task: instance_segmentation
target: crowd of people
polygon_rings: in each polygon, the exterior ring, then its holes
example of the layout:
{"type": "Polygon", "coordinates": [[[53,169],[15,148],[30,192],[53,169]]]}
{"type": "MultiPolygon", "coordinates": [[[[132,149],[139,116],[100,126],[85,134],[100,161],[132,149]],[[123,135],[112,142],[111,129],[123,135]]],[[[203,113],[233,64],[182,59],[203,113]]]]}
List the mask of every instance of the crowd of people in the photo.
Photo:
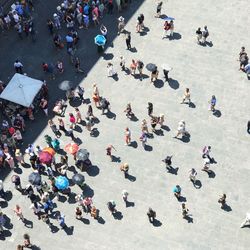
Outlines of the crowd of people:
{"type": "MultiPolygon", "coordinates": [[[[58,182],[60,176],[64,180],[68,180],[69,166],[69,158],[71,154],[75,165],[80,169],[74,174],[80,174],[81,170],[79,156],[78,138],[74,134],[75,127],[83,124],[91,136],[95,136],[97,115],[93,113],[101,111],[100,115],[111,113],[110,102],[106,97],[100,95],[100,90],[96,83],[93,84],[91,103],[85,105],[85,91],[83,86],[79,86],[75,89],[69,86],[66,90],[67,101],[59,99],[51,111],[48,107],[49,90],[45,80],[39,96],[39,107],[47,117],[52,112],[56,117],[48,120],[48,126],[52,132],[44,136],[45,148],[31,142],[22,150],[27,142],[24,142],[22,133],[26,131],[26,119],[35,120],[32,106],[23,112],[19,110],[13,115],[3,120],[1,127],[0,150],[0,168],[10,168],[12,172],[16,168],[29,166],[32,171],[29,180],[29,184],[25,185],[26,181],[20,175],[11,173],[11,179],[14,188],[29,199],[30,203],[25,208],[16,203],[13,211],[17,218],[25,224],[28,220],[25,216],[25,209],[30,208],[36,217],[44,223],[53,231],[55,220],[63,231],[69,228],[65,220],[65,215],[60,212],[54,212],[55,204],[63,196],[73,200],[78,204],[75,208],[75,216],[76,220],[83,220],[84,214],[89,214],[93,219],[102,220],[99,209],[94,204],[94,199],[89,195],[84,195],[85,185],[84,181],[77,183],[80,189],[79,194],[75,194],[68,186],[60,188],[58,182]],[[67,107],[71,101],[79,98],[81,105],[72,112],[68,112],[67,107]],[[59,141],[60,137],[69,137],[71,140],[68,148],[59,141]],[[82,108],[87,105],[87,114],[83,115],[82,108]],[[49,160],[44,160],[43,155],[47,155],[49,160]],[[60,155],[61,149],[65,150],[64,154],[60,155]],[[77,149],[71,152],[71,148],[77,149]],[[70,123],[66,127],[65,123],[70,123]]],[[[57,8],[52,18],[47,20],[47,26],[57,50],[63,49],[65,42],[68,53],[77,73],[81,73],[80,60],[75,54],[76,46],[80,38],[76,30],[84,28],[88,30],[90,23],[99,28],[103,35],[107,38],[107,29],[104,25],[100,25],[100,21],[106,13],[111,15],[114,7],[112,0],[75,1],[65,0],[57,8]],[[66,28],[67,34],[64,39],[59,35],[58,30],[66,28]]],[[[11,12],[0,18],[0,25],[3,30],[8,30],[13,20],[19,36],[22,40],[25,23],[28,19],[29,31],[32,24],[31,12],[34,7],[31,0],[24,1],[15,4],[11,12]]],[[[164,114],[154,114],[154,103],[148,102],[148,117],[142,120],[140,128],[141,136],[137,139],[142,143],[142,148],[146,150],[148,146],[148,138],[152,138],[153,134],[166,127],[165,123],[164,114]]],[[[134,76],[139,75],[139,80],[143,80],[144,62],[140,59],[132,59],[128,67],[124,56],[120,56],[120,63],[121,71],[128,70],[130,75],[134,76]]],[[[212,175],[211,165],[217,163],[211,155],[211,146],[207,145],[201,150],[202,170],[212,175]]],[[[173,188],[173,194],[180,203],[180,212],[183,219],[192,220],[191,215],[183,199],[181,186],[177,183],[173,188]]],[[[51,80],[55,79],[55,67],[60,74],[64,72],[63,61],[58,61],[55,66],[47,62],[42,62],[42,71],[51,74],[51,80]]],[[[131,50],[131,32],[126,30],[125,20],[122,16],[118,18],[118,35],[125,32],[127,49],[131,50]]],[[[186,128],[186,122],[182,119],[178,124],[174,138],[184,140],[191,136],[186,128]]],[[[243,46],[239,55],[240,69],[250,75],[250,68],[247,54],[243,46]]],[[[200,27],[196,32],[198,45],[205,44],[209,33],[206,25],[203,32],[200,27]]],[[[159,68],[155,65],[146,64],[146,69],[151,72],[150,82],[155,83],[159,76],[159,68]]],[[[174,34],[174,24],[172,20],[164,22],[164,28],[163,38],[169,34],[171,38],[174,34]]],[[[196,186],[200,186],[197,178],[198,172],[194,167],[187,172],[187,178],[196,186]]],[[[137,120],[136,115],[133,111],[131,102],[127,104],[123,111],[128,119],[137,120]]],[[[180,97],[180,103],[192,105],[190,88],[186,88],[183,97],[180,97]]],[[[127,147],[132,144],[132,132],[128,126],[124,130],[124,142],[127,147]]],[[[172,172],[177,171],[172,165],[173,156],[168,156],[162,160],[166,167],[167,171],[172,172]]],[[[144,15],[140,14],[137,19],[135,32],[144,32],[144,15]]],[[[118,212],[115,200],[109,200],[106,205],[111,214],[115,216],[118,212]]],[[[120,171],[124,174],[124,178],[130,178],[129,165],[126,161],[120,165],[120,171]]],[[[156,223],[156,212],[150,207],[145,213],[151,223],[156,223]]],[[[111,61],[107,65],[107,77],[113,77],[118,74],[111,61]]],[[[214,94],[208,102],[210,112],[216,112],[217,101],[214,94]]],[[[229,207],[226,200],[227,196],[223,193],[217,200],[223,210],[229,207]]],[[[117,149],[110,143],[104,150],[112,162],[115,157],[111,152],[117,149]]],[[[24,243],[17,246],[18,250],[32,245],[28,234],[24,234],[24,243]]],[[[24,74],[23,65],[18,59],[14,63],[14,69],[16,73],[24,74]]],[[[0,180],[0,198],[6,200],[7,193],[2,180],[0,180]]],[[[5,219],[3,211],[0,211],[0,233],[4,232],[5,219]]],[[[127,207],[129,194],[127,190],[121,190],[121,198],[127,207]]],[[[159,18],[161,14],[162,2],[157,2],[155,18],[159,18]]],[[[168,81],[168,70],[163,68],[163,73],[166,81],[168,81]]],[[[5,84],[0,82],[0,93],[5,89],[5,84]]],[[[248,214],[246,219],[241,228],[250,221],[248,214]]],[[[250,120],[247,126],[247,130],[250,134],[250,120]]],[[[131,1],[124,1],[125,6],[131,1]]]]}

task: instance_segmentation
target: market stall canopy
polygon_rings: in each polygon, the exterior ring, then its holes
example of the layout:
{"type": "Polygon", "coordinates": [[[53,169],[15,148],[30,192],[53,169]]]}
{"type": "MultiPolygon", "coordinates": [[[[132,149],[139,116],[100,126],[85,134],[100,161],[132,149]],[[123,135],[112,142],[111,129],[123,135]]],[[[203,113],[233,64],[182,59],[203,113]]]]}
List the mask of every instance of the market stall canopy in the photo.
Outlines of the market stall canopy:
{"type": "Polygon", "coordinates": [[[18,73],[16,73],[12,78],[6,87],[1,94],[0,97],[1,98],[26,107],[30,107],[35,97],[41,88],[43,84],[43,82],[18,73]]]}

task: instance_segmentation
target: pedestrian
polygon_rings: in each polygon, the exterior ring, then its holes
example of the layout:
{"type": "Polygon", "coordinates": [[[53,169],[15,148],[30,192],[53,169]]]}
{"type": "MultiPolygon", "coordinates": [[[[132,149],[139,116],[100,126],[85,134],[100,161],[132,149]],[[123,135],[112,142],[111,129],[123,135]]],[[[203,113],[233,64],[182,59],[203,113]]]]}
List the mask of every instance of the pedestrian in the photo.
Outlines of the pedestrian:
{"type": "Polygon", "coordinates": [[[117,35],[120,35],[120,32],[121,34],[124,30],[125,24],[125,20],[121,15],[118,19],[118,31],[117,35]]]}
{"type": "Polygon", "coordinates": [[[104,112],[107,111],[107,113],[110,112],[110,102],[105,98],[101,98],[100,105],[100,107],[102,111],[102,115],[104,115],[104,112]]]}
{"type": "Polygon", "coordinates": [[[82,103],[84,103],[84,96],[83,98],[84,92],[85,92],[83,87],[78,86],[77,89],[77,93],[82,103]]]}
{"type": "Polygon", "coordinates": [[[48,101],[46,99],[42,98],[39,105],[44,112],[47,117],[48,115],[48,101]]]}
{"type": "Polygon", "coordinates": [[[132,112],[132,108],[130,103],[128,103],[125,110],[123,111],[126,112],[126,117],[130,119],[134,116],[134,113],[132,112]]]}
{"type": "Polygon", "coordinates": [[[127,201],[129,193],[125,190],[122,190],[122,198],[125,203],[126,205],[127,203],[127,201]]]}
{"type": "Polygon", "coordinates": [[[219,198],[218,203],[221,203],[221,208],[223,209],[226,204],[226,194],[224,194],[219,198]]]}
{"type": "Polygon", "coordinates": [[[100,30],[103,36],[105,37],[107,43],[107,32],[108,32],[106,27],[102,24],[101,25],[100,30]]]}
{"type": "Polygon", "coordinates": [[[246,216],[245,220],[243,222],[240,227],[241,228],[245,227],[247,224],[250,224],[250,213],[247,213],[246,216]]]}
{"type": "Polygon", "coordinates": [[[129,128],[127,127],[125,130],[125,145],[129,145],[131,142],[131,132],[129,128]]]}
{"type": "Polygon", "coordinates": [[[91,105],[88,105],[88,108],[86,116],[87,118],[91,118],[95,119],[96,118],[93,113],[93,109],[91,105]]]}
{"type": "Polygon", "coordinates": [[[141,60],[137,60],[136,65],[137,63],[137,68],[139,72],[140,79],[142,82],[143,76],[143,71],[142,73],[144,65],[144,64],[141,60]]]}
{"type": "Polygon", "coordinates": [[[116,204],[114,200],[110,200],[107,204],[107,206],[111,214],[113,214],[117,212],[116,208],[116,204]]]}
{"type": "Polygon", "coordinates": [[[0,181],[0,198],[5,199],[5,194],[6,196],[4,189],[3,181],[1,179],[0,181]]]}
{"type": "Polygon", "coordinates": [[[47,19],[47,26],[49,31],[52,36],[54,32],[54,25],[51,19],[47,19]]]}
{"type": "Polygon", "coordinates": [[[12,136],[16,141],[18,145],[24,144],[23,143],[22,134],[20,130],[18,129],[16,129],[14,134],[12,136]]]}
{"type": "Polygon", "coordinates": [[[4,228],[3,227],[6,221],[5,220],[3,212],[2,212],[0,208],[0,234],[4,232],[4,228]]]}
{"type": "Polygon", "coordinates": [[[210,162],[212,162],[212,158],[210,157],[211,147],[212,146],[205,146],[202,151],[202,158],[208,158],[210,162]]]}
{"type": "Polygon", "coordinates": [[[177,199],[178,201],[180,199],[181,195],[181,187],[178,185],[177,185],[173,188],[173,192],[175,196],[177,199]]]}
{"type": "Polygon", "coordinates": [[[95,206],[92,206],[91,209],[90,213],[91,217],[93,217],[95,219],[99,218],[98,217],[98,211],[95,206]]]}
{"type": "Polygon", "coordinates": [[[157,116],[158,122],[158,123],[162,129],[165,119],[164,118],[164,114],[160,114],[158,118],[157,116]]]}
{"type": "Polygon", "coordinates": [[[148,116],[152,116],[153,110],[153,104],[150,102],[148,102],[148,108],[147,106],[148,112],[148,116]]]}
{"type": "Polygon", "coordinates": [[[6,159],[4,160],[8,163],[8,167],[9,166],[11,170],[14,170],[15,166],[15,162],[12,156],[8,153],[4,154],[6,155],[6,159]]]}
{"type": "Polygon", "coordinates": [[[48,125],[49,125],[52,131],[56,136],[58,139],[61,135],[61,134],[56,125],[53,121],[54,120],[50,119],[48,121],[48,125]]]}
{"type": "Polygon", "coordinates": [[[207,26],[204,26],[204,31],[202,31],[202,42],[205,46],[206,42],[206,41],[209,35],[209,32],[207,26]]]}
{"type": "Polygon", "coordinates": [[[59,130],[63,131],[66,135],[67,134],[67,130],[65,128],[64,122],[62,118],[58,118],[59,126],[59,130]]]}
{"type": "Polygon", "coordinates": [[[112,163],[113,159],[112,150],[113,148],[116,152],[116,150],[113,145],[109,144],[111,145],[108,145],[107,149],[106,147],[106,153],[110,158],[112,163]]]}
{"type": "Polygon", "coordinates": [[[57,30],[61,29],[61,25],[60,18],[55,12],[53,15],[54,22],[54,26],[55,26],[57,30]]]}
{"type": "Polygon", "coordinates": [[[217,101],[215,96],[214,94],[209,102],[210,106],[208,110],[214,112],[215,110],[215,106],[217,101]]]}
{"type": "Polygon", "coordinates": [[[96,84],[93,84],[93,91],[92,98],[94,103],[97,108],[100,106],[100,99],[99,90],[96,84]]]}
{"type": "Polygon", "coordinates": [[[250,119],[247,123],[247,131],[250,135],[250,119]]]}
{"type": "Polygon", "coordinates": [[[188,104],[190,104],[191,103],[190,92],[189,88],[186,88],[184,94],[181,104],[184,104],[186,100],[187,102],[188,100],[188,104]]]}
{"type": "Polygon", "coordinates": [[[147,140],[147,137],[145,133],[143,131],[142,134],[139,139],[140,139],[140,140],[142,143],[143,148],[145,149],[146,144],[147,140]]]}
{"type": "Polygon", "coordinates": [[[151,123],[152,132],[156,132],[156,127],[158,123],[158,117],[154,116],[151,116],[150,125],[151,123]]]}
{"type": "Polygon", "coordinates": [[[74,126],[70,125],[69,130],[67,132],[68,136],[70,136],[72,140],[73,141],[77,140],[76,139],[73,132],[73,127],[74,126]]]}
{"type": "Polygon", "coordinates": [[[18,219],[18,220],[22,220],[23,223],[24,221],[24,217],[22,211],[22,210],[19,205],[16,205],[13,211],[15,211],[13,212],[17,215],[18,219]]]}
{"type": "Polygon", "coordinates": [[[136,62],[133,58],[132,61],[130,65],[130,71],[131,75],[135,75],[135,73],[137,66],[136,62]]]}
{"type": "MultiPolygon", "coordinates": [[[[79,57],[75,57],[74,60],[74,65],[77,73],[83,73],[84,72],[80,67],[80,61],[79,57]]],[[[79,85],[78,87],[80,87],[79,85]]]]}
{"type": "Polygon", "coordinates": [[[204,164],[202,170],[203,171],[208,172],[206,173],[211,173],[211,170],[209,169],[210,165],[210,162],[209,158],[204,158],[204,164]]]}
{"type": "Polygon", "coordinates": [[[173,38],[174,32],[174,23],[172,19],[169,24],[170,26],[170,34],[169,39],[172,38],[173,38]]]}
{"type": "Polygon", "coordinates": [[[25,164],[23,155],[20,150],[21,149],[16,149],[15,153],[15,157],[18,163],[22,165],[23,167],[25,164]]]}
{"type": "Polygon", "coordinates": [[[48,228],[51,228],[53,224],[50,222],[49,215],[46,213],[42,214],[41,217],[42,221],[46,223],[48,228]]]}
{"type": "Polygon", "coordinates": [[[147,123],[148,122],[144,119],[143,118],[141,125],[141,131],[147,135],[148,134],[149,134],[147,123]]]}
{"type": "Polygon", "coordinates": [[[29,208],[31,209],[36,216],[38,216],[38,219],[42,218],[41,217],[41,207],[38,202],[34,201],[36,202],[33,202],[29,208]]]}
{"type": "Polygon", "coordinates": [[[125,64],[125,60],[124,56],[120,56],[120,62],[121,70],[124,71],[126,69],[125,64]]]}
{"type": "Polygon", "coordinates": [[[140,14],[137,19],[136,31],[137,33],[142,31],[144,28],[144,15],[142,14],[140,14]]]}
{"type": "Polygon", "coordinates": [[[158,76],[159,72],[157,68],[157,65],[155,68],[151,73],[151,83],[152,83],[158,79],[158,76]]]}
{"type": "Polygon", "coordinates": [[[81,123],[82,121],[82,119],[80,111],[78,108],[75,108],[76,116],[76,123],[81,123]]]}
{"type": "Polygon", "coordinates": [[[161,15],[161,11],[163,2],[161,1],[159,2],[157,2],[156,14],[155,17],[159,18],[161,15]]]}
{"type": "Polygon", "coordinates": [[[166,36],[167,37],[168,32],[170,29],[170,23],[167,22],[169,21],[165,21],[163,29],[164,29],[162,37],[163,40],[166,36]]]}
{"type": "Polygon", "coordinates": [[[202,44],[202,32],[200,27],[196,30],[197,42],[198,44],[202,44]]]}
{"type": "Polygon", "coordinates": [[[90,213],[93,202],[91,197],[87,197],[83,199],[83,208],[86,213],[90,213]]]}
{"type": "Polygon", "coordinates": [[[86,117],[86,125],[85,125],[87,130],[89,131],[91,136],[92,136],[92,128],[94,125],[93,118],[91,117],[86,117]]]}
{"type": "Polygon", "coordinates": [[[127,48],[129,50],[131,50],[131,32],[127,32],[125,39],[127,48]]]}
{"type": "Polygon", "coordinates": [[[172,165],[171,167],[172,163],[172,156],[167,156],[166,158],[161,161],[164,162],[166,166],[167,169],[170,170],[172,169],[172,165]]]}
{"type": "Polygon", "coordinates": [[[81,220],[82,218],[82,212],[80,208],[78,207],[76,207],[75,211],[75,215],[76,219],[81,220]]]}
{"type": "Polygon", "coordinates": [[[154,223],[155,221],[156,216],[156,212],[151,208],[149,208],[147,214],[148,218],[150,223],[154,223]]]}
{"type": "Polygon", "coordinates": [[[59,61],[58,59],[56,66],[58,70],[59,73],[63,73],[64,71],[64,69],[62,61],[59,61]]]}
{"type": "Polygon", "coordinates": [[[186,124],[184,120],[181,120],[178,124],[177,133],[175,137],[173,138],[178,138],[179,135],[183,136],[182,137],[187,134],[186,128],[186,124]]]}
{"type": "Polygon", "coordinates": [[[187,209],[185,203],[182,203],[182,216],[184,220],[187,216],[189,211],[188,207],[187,209]]]}
{"type": "Polygon", "coordinates": [[[194,168],[191,168],[189,171],[189,177],[190,181],[192,181],[195,185],[196,180],[197,172],[194,168]]]}
{"type": "Polygon", "coordinates": [[[76,119],[74,115],[72,114],[74,113],[69,113],[69,117],[70,127],[71,125],[74,130],[76,123],[76,119]]]}
{"type": "Polygon", "coordinates": [[[23,236],[24,240],[24,244],[23,247],[26,248],[31,248],[32,246],[30,239],[30,236],[28,234],[24,234],[23,236]]]}
{"type": "Polygon", "coordinates": [[[117,74],[115,70],[114,69],[113,64],[109,62],[107,66],[108,72],[108,77],[112,77],[117,74]]]}
{"type": "Polygon", "coordinates": [[[14,64],[14,66],[16,73],[24,74],[23,73],[23,64],[17,59],[14,64]]]}
{"type": "Polygon", "coordinates": [[[121,171],[124,172],[124,177],[127,178],[128,176],[129,167],[128,163],[125,163],[121,165],[120,168],[121,171]]]}
{"type": "Polygon", "coordinates": [[[22,192],[21,180],[19,176],[17,175],[13,175],[11,178],[11,179],[14,184],[16,189],[22,192]]]}

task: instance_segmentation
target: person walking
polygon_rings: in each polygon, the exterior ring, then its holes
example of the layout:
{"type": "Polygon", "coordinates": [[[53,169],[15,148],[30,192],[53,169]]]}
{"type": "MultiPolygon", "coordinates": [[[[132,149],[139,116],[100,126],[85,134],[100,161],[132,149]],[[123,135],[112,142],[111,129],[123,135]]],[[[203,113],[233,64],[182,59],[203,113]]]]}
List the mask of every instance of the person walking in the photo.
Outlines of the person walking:
{"type": "Polygon", "coordinates": [[[177,133],[175,137],[174,135],[174,138],[178,138],[179,135],[183,136],[182,137],[187,133],[186,129],[186,125],[184,120],[181,120],[178,124],[177,133]]]}
{"type": "Polygon", "coordinates": [[[19,190],[21,193],[23,190],[21,184],[21,180],[19,176],[17,175],[13,175],[11,178],[11,179],[15,186],[15,189],[19,190]]]}
{"type": "Polygon", "coordinates": [[[84,103],[84,97],[83,96],[85,91],[83,87],[78,86],[77,89],[77,93],[82,103],[84,103]]]}
{"type": "Polygon", "coordinates": [[[125,130],[125,145],[129,145],[131,142],[131,132],[129,128],[127,127],[125,130]]]}
{"type": "Polygon", "coordinates": [[[142,81],[143,77],[143,70],[144,64],[141,60],[137,60],[136,64],[137,66],[138,72],[139,70],[140,81],[142,81]]]}
{"type": "Polygon", "coordinates": [[[82,212],[80,208],[78,207],[76,207],[75,211],[75,215],[76,219],[81,220],[82,218],[82,212]]]}
{"type": "Polygon", "coordinates": [[[204,31],[202,31],[202,42],[205,46],[206,42],[206,41],[209,35],[209,32],[207,26],[204,26],[204,31]]]}
{"type": "Polygon", "coordinates": [[[197,42],[199,45],[202,44],[202,32],[200,27],[196,30],[197,42]]]}
{"type": "Polygon", "coordinates": [[[250,135],[250,119],[247,123],[247,131],[250,135]]]}
{"type": "Polygon", "coordinates": [[[174,32],[174,23],[172,19],[169,24],[170,26],[169,31],[170,29],[170,34],[169,39],[173,38],[174,32]]]}
{"type": "Polygon", "coordinates": [[[116,152],[116,149],[112,146],[114,145],[109,144],[111,145],[108,145],[107,149],[106,147],[106,155],[107,155],[110,157],[111,163],[113,160],[112,150],[113,148],[116,152]]]}
{"type": "Polygon", "coordinates": [[[67,130],[65,128],[64,122],[62,118],[58,118],[59,126],[59,130],[63,131],[66,135],[67,134],[67,130]]]}
{"type": "Polygon", "coordinates": [[[23,73],[23,64],[17,59],[14,64],[14,66],[16,73],[24,74],[23,73]]]}
{"type": "Polygon", "coordinates": [[[22,166],[26,165],[25,164],[23,155],[20,150],[21,149],[16,149],[15,154],[15,159],[17,160],[18,164],[20,164],[22,166]]]}
{"type": "Polygon", "coordinates": [[[152,83],[158,79],[158,76],[159,72],[157,66],[155,68],[151,73],[151,83],[152,83]]]}
{"type": "Polygon", "coordinates": [[[71,125],[74,130],[76,123],[76,119],[74,115],[72,114],[74,113],[69,113],[69,115],[70,127],[71,125]]]}
{"type": "Polygon", "coordinates": [[[219,198],[218,203],[221,203],[221,208],[223,209],[226,204],[226,194],[224,194],[219,198]]]}
{"type": "Polygon", "coordinates": [[[161,161],[164,162],[166,166],[167,170],[171,170],[172,168],[171,164],[172,166],[172,157],[174,156],[167,156],[166,158],[161,161]]]}
{"type": "Polygon", "coordinates": [[[130,65],[130,71],[131,75],[133,75],[134,77],[135,73],[137,66],[136,62],[133,58],[132,61],[130,65]]]}
{"type": "Polygon", "coordinates": [[[186,207],[185,203],[182,203],[181,207],[182,205],[182,216],[184,220],[187,216],[189,211],[190,210],[186,207]]]}
{"type": "Polygon", "coordinates": [[[124,56],[120,56],[120,62],[121,70],[124,71],[125,71],[126,67],[125,64],[125,60],[124,56]]]}
{"type": "Polygon", "coordinates": [[[161,11],[163,2],[161,1],[159,2],[158,0],[156,9],[156,13],[155,17],[159,18],[161,15],[161,11]]]}
{"type": "Polygon", "coordinates": [[[215,96],[214,94],[209,102],[210,106],[208,110],[214,112],[215,110],[215,106],[217,101],[215,96]]]}
{"type": "Polygon", "coordinates": [[[156,216],[156,212],[151,208],[149,208],[147,214],[148,218],[150,223],[154,223],[155,221],[156,216]]]}
{"type": "Polygon", "coordinates": [[[100,99],[99,90],[96,84],[93,84],[93,90],[92,99],[95,105],[95,107],[98,107],[96,108],[100,107],[100,99]]]}
{"type": "Polygon", "coordinates": [[[122,190],[122,198],[125,203],[125,205],[127,205],[127,201],[129,193],[128,194],[127,190],[122,190]]]}
{"type": "Polygon", "coordinates": [[[5,199],[5,198],[6,192],[5,194],[3,182],[4,181],[0,180],[0,198],[5,199]]]}
{"type": "Polygon", "coordinates": [[[32,246],[30,239],[30,237],[26,232],[23,236],[24,240],[23,247],[26,248],[31,248],[32,246]]]}
{"type": "Polygon", "coordinates": [[[146,143],[147,141],[147,137],[145,133],[143,131],[142,134],[139,139],[140,139],[140,141],[142,142],[142,146],[145,150],[146,143]]]}
{"type": "Polygon", "coordinates": [[[21,207],[18,205],[16,205],[13,211],[14,211],[14,212],[18,218],[18,220],[22,220],[22,222],[24,222],[24,218],[21,207]]]}
{"type": "Polygon", "coordinates": [[[42,98],[39,105],[44,112],[47,117],[48,115],[48,101],[44,98],[42,98]]]}
{"type": "Polygon", "coordinates": [[[191,103],[190,92],[189,88],[186,88],[184,94],[181,104],[184,104],[186,100],[187,102],[188,100],[188,104],[190,104],[191,103]]]}
{"type": "Polygon", "coordinates": [[[92,206],[91,209],[90,213],[91,217],[95,218],[93,219],[98,219],[98,211],[95,206],[92,206]]]}
{"type": "Polygon", "coordinates": [[[58,131],[56,124],[52,121],[54,120],[49,119],[48,121],[48,125],[49,125],[52,131],[58,139],[59,137],[60,139],[61,134],[59,130],[58,131]]]}
{"type": "Polygon", "coordinates": [[[110,211],[111,215],[117,212],[116,208],[116,204],[114,200],[110,200],[107,204],[108,210],[110,211]]]}
{"type": "Polygon", "coordinates": [[[80,111],[78,108],[75,108],[76,116],[76,123],[81,123],[82,121],[82,119],[80,111]]]}
{"type": "Polygon", "coordinates": [[[131,32],[128,32],[126,35],[125,42],[126,40],[126,45],[128,50],[131,50],[131,32]]]}
{"type": "MultiPolygon", "coordinates": [[[[83,73],[84,72],[80,67],[80,61],[79,57],[75,57],[74,60],[74,64],[76,71],[76,73],[83,73]]],[[[80,87],[79,85],[78,87],[80,87]]]]}
{"type": "Polygon", "coordinates": [[[148,116],[152,116],[153,110],[153,104],[150,102],[148,102],[148,108],[147,106],[148,112],[148,116]]]}
{"type": "Polygon", "coordinates": [[[129,167],[128,163],[125,163],[121,165],[120,168],[121,171],[124,172],[124,177],[127,178],[128,176],[129,167]]]}
{"type": "Polygon", "coordinates": [[[143,118],[141,125],[141,131],[147,135],[148,134],[149,134],[148,126],[147,125],[147,121],[144,119],[143,118]]]}
{"type": "Polygon", "coordinates": [[[162,38],[163,40],[166,36],[167,37],[168,32],[170,29],[170,23],[167,22],[169,21],[165,21],[163,29],[163,33],[162,38]]]}
{"type": "Polygon", "coordinates": [[[59,226],[62,228],[60,229],[64,229],[66,227],[65,220],[65,216],[63,214],[59,213],[58,217],[57,215],[57,220],[59,224],[59,226]]]}
{"type": "Polygon", "coordinates": [[[189,170],[189,177],[190,181],[191,181],[195,184],[196,181],[197,171],[193,168],[189,170]]]}
{"type": "Polygon", "coordinates": [[[73,127],[74,126],[70,125],[69,130],[67,132],[68,136],[70,136],[72,140],[73,141],[77,140],[76,139],[73,132],[73,127]]]}
{"type": "Polygon", "coordinates": [[[173,188],[173,192],[175,196],[177,199],[178,201],[180,199],[181,195],[181,187],[178,185],[177,185],[173,188]]]}

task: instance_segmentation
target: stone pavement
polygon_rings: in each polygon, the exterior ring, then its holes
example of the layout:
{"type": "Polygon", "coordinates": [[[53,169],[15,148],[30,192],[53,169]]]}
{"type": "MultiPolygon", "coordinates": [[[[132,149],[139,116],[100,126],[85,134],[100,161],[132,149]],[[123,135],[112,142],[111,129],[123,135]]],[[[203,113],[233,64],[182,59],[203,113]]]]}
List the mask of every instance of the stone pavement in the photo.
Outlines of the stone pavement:
{"type": "MultiPolygon", "coordinates": [[[[85,128],[77,135],[82,141],[81,147],[89,150],[91,160],[95,166],[90,175],[85,174],[86,182],[91,188],[86,192],[94,194],[93,199],[103,219],[102,224],[85,215],[85,222],[76,221],[74,217],[75,204],[71,204],[67,201],[57,203],[57,209],[66,215],[66,224],[75,227],[67,232],[60,230],[54,234],[28,210],[29,201],[13,189],[9,182],[9,176],[5,181],[5,187],[13,191],[13,198],[3,210],[9,217],[13,226],[11,233],[1,244],[1,249],[13,249],[21,240],[23,232],[29,232],[33,243],[44,249],[121,249],[249,249],[249,228],[242,229],[238,228],[250,206],[248,197],[249,183],[250,146],[249,137],[246,132],[246,123],[249,118],[250,109],[248,103],[249,83],[244,74],[238,71],[238,54],[241,46],[245,46],[249,50],[247,40],[250,34],[246,24],[249,19],[247,8],[247,1],[239,1],[233,0],[229,3],[197,0],[181,2],[173,1],[164,2],[163,13],[176,18],[175,24],[176,40],[161,39],[163,21],[154,17],[155,6],[152,0],[147,0],[140,7],[135,3],[131,6],[136,12],[126,25],[126,29],[132,32],[132,47],[136,47],[136,54],[125,50],[124,35],[118,36],[107,50],[105,58],[111,58],[119,78],[119,82],[107,77],[107,60],[100,58],[81,82],[86,91],[86,97],[91,98],[92,84],[96,81],[102,95],[110,101],[112,112],[116,114],[116,120],[101,115],[99,110],[93,109],[100,122],[94,126],[100,131],[98,137],[90,137],[85,128]],[[125,55],[128,67],[132,59],[141,59],[145,65],[150,62],[160,65],[166,63],[174,67],[170,74],[170,84],[159,81],[154,87],[148,78],[141,81],[119,70],[119,55],[125,55]],[[167,129],[163,131],[163,135],[154,135],[153,139],[148,139],[148,144],[152,147],[152,151],[144,151],[139,140],[141,119],[146,118],[149,123],[146,107],[149,101],[154,103],[154,114],[165,114],[167,129]],[[106,155],[105,148],[110,143],[118,150],[113,153],[123,161],[130,164],[130,174],[135,177],[135,181],[125,180],[119,169],[119,163],[111,162],[106,155]],[[216,175],[211,179],[201,170],[203,162],[201,156],[203,145],[212,145],[212,155],[218,163],[210,166],[216,175]],[[192,224],[181,218],[181,203],[176,200],[172,193],[172,189],[176,184],[180,184],[193,220],[192,224]],[[195,41],[195,29],[208,25],[213,46],[199,47],[195,41]],[[187,129],[191,135],[189,143],[174,139],[178,122],[182,119],[186,121],[187,129]],[[14,216],[12,210],[17,202],[23,209],[25,217],[33,222],[33,229],[25,228],[14,216]],[[149,30],[144,36],[135,33],[136,16],[141,13],[145,14],[145,25],[149,30]],[[179,168],[176,175],[167,172],[161,161],[167,155],[173,155],[173,166],[179,168]],[[116,201],[118,210],[122,213],[122,218],[114,219],[107,210],[106,203],[111,199],[116,201]],[[208,101],[214,93],[218,99],[217,107],[221,114],[219,118],[208,111],[208,101]],[[179,104],[186,86],[190,88],[194,108],[179,104]],[[188,170],[193,167],[197,170],[201,188],[197,190],[188,179],[188,170]],[[137,148],[124,146],[124,129],[130,127],[132,134],[132,140],[137,142],[137,148]],[[149,206],[156,210],[158,222],[155,227],[148,222],[146,213],[149,206]],[[123,112],[128,102],[132,103],[132,108],[139,121],[129,121],[123,112]],[[227,201],[232,211],[223,211],[217,202],[218,198],[224,191],[227,195],[227,201]],[[129,192],[129,201],[134,202],[134,206],[125,208],[120,194],[124,188],[129,192]]],[[[45,127],[34,143],[45,147],[43,136],[51,131],[45,127]]],[[[83,104],[80,109],[84,115],[87,111],[87,106],[83,104]]],[[[68,142],[68,138],[62,137],[61,142],[63,146],[68,142]]],[[[28,176],[30,169],[23,169],[23,176],[28,176]]],[[[87,49],[79,48],[78,53],[84,54],[87,49]]],[[[73,192],[80,193],[78,187],[72,187],[73,192]]],[[[116,27],[110,24],[109,30],[115,31],[116,27]]],[[[66,71],[62,78],[71,77],[66,71]]],[[[53,84],[59,84],[60,78],[53,84]]],[[[144,73],[150,75],[145,68],[144,73]]],[[[69,107],[68,112],[74,109],[69,107]]]]}

